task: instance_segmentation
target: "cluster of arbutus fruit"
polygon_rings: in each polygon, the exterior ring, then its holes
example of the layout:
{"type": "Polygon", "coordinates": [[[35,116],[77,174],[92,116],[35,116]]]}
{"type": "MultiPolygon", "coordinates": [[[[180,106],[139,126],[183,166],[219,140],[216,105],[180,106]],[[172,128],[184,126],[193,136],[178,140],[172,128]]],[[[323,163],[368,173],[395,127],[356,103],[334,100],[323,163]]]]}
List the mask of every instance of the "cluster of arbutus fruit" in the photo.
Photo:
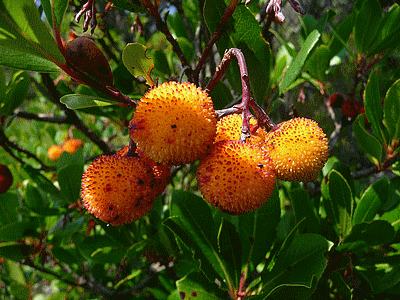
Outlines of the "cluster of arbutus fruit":
{"type": "Polygon", "coordinates": [[[103,155],[91,164],[83,174],[81,196],[85,207],[98,218],[112,225],[122,225],[139,219],[149,211],[156,199],[163,191],[169,182],[170,167],[200,160],[197,170],[197,182],[204,199],[217,208],[229,214],[236,215],[253,211],[261,207],[271,195],[277,178],[283,180],[309,182],[315,180],[328,158],[328,145],[326,136],[315,121],[304,118],[296,118],[276,125],[269,132],[258,125],[257,120],[253,117],[243,120],[243,114],[228,114],[218,119],[211,99],[205,91],[191,83],[168,82],[152,88],[139,101],[129,126],[131,140],[130,144],[111,156],[103,155]],[[241,140],[243,121],[250,125],[250,137],[241,140]]]}
{"type": "Polygon", "coordinates": [[[68,139],[61,145],[56,145],[58,144],[53,145],[48,149],[48,153],[47,153],[50,160],[54,161],[58,161],[62,153],[67,152],[73,154],[81,147],[83,147],[83,143],[82,140],[73,138],[74,139],[68,139]]]}
{"type": "Polygon", "coordinates": [[[158,196],[162,193],[170,181],[170,167],[194,162],[198,160],[197,177],[198,186],[205,200],[222,211],[235,215],[253,211],[261,207],[271,195],[275,185],[276,179],[307,182],[315,180],[328,158],[328,145],[326,136],[316,122],[303,118],[296,118],[277,125],[271,122],[263,110],[250,100],[250,90],[244,57],[239,49],[234,48],[227,51],[207,89],[203,90],[191,83],[167,82],[151,88],[137,103],[108,87],[113,87],[113,77],[106,58],[93,41],[84,37],[79,37],[64,44],[57,38],[58,44],[68,64],[59,66],[74,79],[94,87],[106,87],[99,91],[118,101],[124,106],[137,106],[129,126],[130,144],[113,155],[102,155],[85,170],[82,179],[81,198],[86,209],[104,222],[114,225],[122,225],[139,219],[149,212],[158,196]],[[233,56],[237,58],[241,72],[243,90],[242,103],[223,113],[214,111],[212,99],[208,95],[212,85],[218,81],[228,66],[233,56]],[[253,117],[249,109],[250,103],[257,114],[257,119],[253,117]],[[102,84],[93,84],[93,79],[102,84]],[[270,131],[264,130],[266,126],[270,127],[270,131]]]}

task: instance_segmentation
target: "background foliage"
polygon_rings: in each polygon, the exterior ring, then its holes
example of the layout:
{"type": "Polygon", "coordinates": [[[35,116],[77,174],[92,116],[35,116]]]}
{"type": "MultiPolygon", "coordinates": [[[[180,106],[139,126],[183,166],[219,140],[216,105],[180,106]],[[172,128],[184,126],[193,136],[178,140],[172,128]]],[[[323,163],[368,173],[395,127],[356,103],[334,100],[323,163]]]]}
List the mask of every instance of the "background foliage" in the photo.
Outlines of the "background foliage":
{"type": "MultiPolygon", "coordinates": [[[[0,196],[0,299],[241,299],[398,299],[400,292],[400,164],[398,158],[400,134],[400,7],[392,1],[365,0],[349,1],[305,1],[301,3],[304,15],[294,11],[295,1],[283,1],[282,12],[287,22],[279,25],[267,4],[280,6],[278,1],[254,0],[246,5],[243,1],[212,0],[152,1],[113,0],[113,9],[105,1],[49,0],[1,0],[0,6],[0,77],[0,162],[10,168],[15,181],[10,190],[0,196]],[[81,177],[85,168],[97,155],[113,153],[129,143],[127,125],[133,114],[133,107],[113,105],[140,98],[152,83],[183,79],[206,87],[226,50],[233,47],[241,49],[246,59],[253,96],[276,123],[298,116],[315,119],[329,137],[331,157],[316,181],[308,184],[279,181],[272,196],[260,210],[239,216],[229,216],[213,208],[202,199],[195,179],[196,163],[174,168],[171,182],[148,215],[135,223],[119,227],[108,226],[90,215],[83,209],[80,200],[81,177]],[[79,79],[69,68],[56,37],[58,32],[65,41],[71,33],[81,36],[84,29],[90,30],[95,41],[109,61],[114,79],[114,92],[107,91],[100,85],[92,84],[98,73],[89,67],[79,79]],[[68,138],[82,139],[84,146],[73,154],[64,152],[56,163],[47,157],[47,149],[54,144],[61,145],[68,138]],[[84,12],[78,23],[74,17],[86,7],[90,9],[96,7],[91,20],[84,12]]],[[[242,93],[238,66],[233,62],[211,93],[215,108],[221,109],[239,102],[242,93]]]]}

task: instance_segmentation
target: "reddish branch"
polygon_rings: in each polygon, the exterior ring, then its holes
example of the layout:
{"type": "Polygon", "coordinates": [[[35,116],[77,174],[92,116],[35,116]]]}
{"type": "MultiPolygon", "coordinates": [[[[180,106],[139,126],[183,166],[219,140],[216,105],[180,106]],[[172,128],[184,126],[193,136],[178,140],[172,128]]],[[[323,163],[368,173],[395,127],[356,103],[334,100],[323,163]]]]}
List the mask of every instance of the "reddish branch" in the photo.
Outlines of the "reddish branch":
{"type": "Polygon", "coordinates": [[[244,140],[250,136],[250,127],[249,120],[252,116],[250,109],[250,107],[255,111],[258,122],[258,126],[269,126],[273,130],[277,130],[277,125],[271,121],[269,117],[265,112],[255,101],[251,96],[250,88],[250,84],[247,67],[243,53],[238,48],[232,48],[225,52],[224,56],[213,77],[207,86],[206,91],[210,94],[217,83],[222,77],[228,68],[233,57],[236,57],[239,67],[241,76],[242,88],[242,99],[241,103],[233,106],[234,107],[216,111],[218,118],[241,111],[243,123],[242,126],[242,134],[240,140],[244,140]]]}

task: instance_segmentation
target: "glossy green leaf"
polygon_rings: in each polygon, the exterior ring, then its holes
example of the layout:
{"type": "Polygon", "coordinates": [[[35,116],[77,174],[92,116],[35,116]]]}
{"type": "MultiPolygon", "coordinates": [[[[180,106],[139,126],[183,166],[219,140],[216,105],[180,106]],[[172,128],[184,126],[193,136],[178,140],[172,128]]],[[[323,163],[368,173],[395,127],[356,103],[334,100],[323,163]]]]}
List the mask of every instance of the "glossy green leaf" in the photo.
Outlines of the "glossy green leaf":
{"type": "Polygon", "coordinates": [[[397,2],[390,9],[383,17],[380,21],[377,31],[377,37],[371,47],[370,51],[370,55],[372,55],[385,51],[389,49],[394,49],[399,48],[400,44],[400,35],[398,34],[400,30],[400,8],[397,2]]]}
{"type": "Polygon", "coordinates": [[[13,74],[11,79],[7,87],[5,98],[0,100],[0,109],[2,114],[6,116],[12,114],[15,109],[21,105],[26,98],[28,91],[30,83],[30,78],[27,72],[23,71],[18,71],[13,74]]]}
{"type": "Polygon", "coordinates": [[[0,194],[0,204],[1,202],[0,211],[0,226],[3,226],[12,222],[16,222],[18,220],[18,216],[17,209],[19,206],[19,200],[17,194],[9,191],[6,193],[0,194]]]}
{"type": "Polygon", "coordinates": [[[0,257],[3,257],[9,259],[13,261],[19,262],[23,260],[33,252],[33,246],[29,246],[24,244],[10,244],[0,243],[0,257]]]}
{"type": "Polygon", "coordinates": [[[264,259],[266,254],[270,249],[275,240],[276,234],[276,228],[280,220],[280,216],[281,212],[280,207],[280,201],[277,188],[265,204],[258,210],[238,216],[238,227],[243,251],[242,260],[242,264],[245,264],[250,254],[251,254],[251,260],[256,266],[264,259]]]}
{"type": "Polygon", "coordinates": [[[366,191],[362,195],[354,212],[353,222],[353,226],[360,223],[365,222],[369,222],[373,220],[376,215],[382,208],[382,207],[386,202],[388,198],[389,181],[385,176],[368,187],[366,191]]]}
{"type": "Polygon", "coordinates": [[[235,289],[238,288],[242,267],[241,261],[242,255],[242,248],[239,236],[234,225],[226,219],[222,219],[218,234],[218,247],[220,255],[221,255],[226,263],[227,269],[233,281],[233,286],[235,289]]]}
{"type": "MultiPolygon", "coordinates": [[[[235,10],[232,16],[228,21],[227,29],[217,42],[218,53],[222,56],[227,49],[234,48],[239,48],[243,53],[246,60],[249,76],[250,83],[253,95],[257,102],[263,103],[265,99],[269,84],[270,56],[270,50],[269,45],[262,37],[260,26],[249,9],[244,5],[239,5],[235,10]]],[[[206,24],[210,32],[213,33],[225,12],[229,1],[209,0],[205,0],[203,13],[206,24]]],[[[229,81],[233,89],[240,95],[242,91],[240,75],[237,63],[233,60],[226,72],[229,81]]]]}
{"type": "Polygon", "coordinates": [[[211,284],[201,273],[191,273],[175,282],[179,293],[179,299],[195,300],[196,299],[204,299],[217,300],[226,299],[227,295],[222,292],[215,283],[211,284]]]}
{"type": "Polygon", "coordinates": [[[387,203],[386,201],[382,207],[382,213],[388,212],[394,209],[399,205],[400,201],[400,176],[397,176],[389,180],[388,198],[387,203]]]}
{"type": "Polygon", "coordinates": [[[332,30],[333,36],[329,42],[328,45],[330,52],[331,57],[334,57],[336,55],[345,47],[347,48],[347,42],[351,33],[352,32],[355,19],[355,13],[351,13],[345,17],[335,30],[332,30]]]}
{"type": "Polygon", "coordinates": [[[81,180],[84,170],[84,165],[83,152],[81,148],[76,151],[74,155],[73,155],[65,151],[61,156],[58,162],[57,173],[57,177],[61,192],[65,199],[67,199],[69,203],[74,203],[79,199],[81,187],[81,180]]]}
{"type": "Polygon", "coordinates": [[[0,241],[13,241],[21,239],[25,237],[32,236],[37,236],[36,229],[38,225],[37,219],[33,218],[30,219],[27,219],[23,220],[25,221],[8,223],[8,224],[0,228],[0,241]]]}
{"type": "Polygon", "coordinates": [[[195,56],[195,51],[194,46],[189,40],[184,37],[179,37],[177,40],[178,43],[183,53],[185,58],[190,62],[194,60],[195,56]]]}
{"type": "Polygon", "coordinates": [[[135,77],[142,76],[146,81],[147,85],[153,86],[154,82],[151,77],[151,72],[154,68],[153,59],[147,57],[146,55],[147,47],[139,43],[131,43],[127,44],[123,51],[122,56],[122,60],[125,66],[131,74],[135,77]]]}
{"type": "Polygon", "coordinates": [[[85,237],[82,241],[76,241],[75,243],[77,247],[80,252],[86,259],[90,259],[99,262],[107,262],[120,263],[126,252],[126,248],[120,247],[116,248],[115,242],[112,239],[105,235],[100,235],[96,236],[85,237]]]}
{"type": "Polygon", "coordinates": [[[370,76],[366,87],[364,93],[364,98],[365,112],[368,120],[371,124],[372,129],[376,138],[382,143],[384,143],[385,139],[384,127],[382,122],[383,120],[383,109],[381,103],[381,97],[379,91],[379,80],[377,72],[372,72],[370,76]]]}
{"type": "Polygon", "coordinates": [[[354,29],[354,35],[357,51],[360,53],[366,54],[370,51],[375,39],[377,35],[377,30],[379,26],[379,23],[382,17],[382,9],[378,1],[379,0],[365,0],[362,5],[360,10],[357,15],[355,22],[354,29]]]}
{"type": "Polygon", "coordinates": [[[332,170],[328,176],[328,184],[330,199],[331,200],[333,216],[328,216],[331,222],[336,230],[341,240],[350,232],[351,228],[351,223],[353,212],[353,208],[354,202],[351,190],[349,185],[343,176],[336,170],[332,170]]]}
{"type": "Polygon", "coordinates": [[[263,282],[266,282],[263,291],[263,295],[277,299],[286,294],[290,291],[290,295],[296,299],[306,299],[305,296],[310,296],[316,288],[316,283],[314,280],[318,281],[324,271],[327,264],[327,260],[324,253],[330,250],[334,243],[327,240],[322,236],[317,234],[305,234],[303,235],[297,235],[286,251],[280,254],[272,271],[263,278],[263,282]],[[305,290],[309,291],[304,295],[305,290]],[[292,288],[297,286],[297,289],[292,288]]]}
{"type": "Polygon", "coordinates": [[[290,191],[291,202],[296,222],[297,223],[304,219],[306,219],[302,222],[300,231],[306,229],[306,232],[311,233],[319,233],[320,229],[320,224],[313,206],[312,200],[310,197],[308,192],[302,188],[297,188],[290,191]]]}
{"type": "Polygon", "coordinates": [[[158,71],[165,74],[169,76],[172,74],[170,66],[165,52],[161,50],[155,50],[153,54],[154,66],[155,71],[158,71]]]}
{"type": "Polygon", "coordinates": [[[47,19],[51,27],[57,26],[56,27],[56,28],[60,28],[68,3],[68,0],[41,0],[42,5],[47,19]],[[53,20],[53,13],[55,18],[55,23],[53,20]]]}
{"type": "MultiPolygon", "coordinates": [[[[231,286],[233,282],[226,264],[218,252],[217,243],[217,230],[214,224],[210,208],[206,202],[201,198],[191,193],[183,191],[173,190],[171,204],[170,203],[171,218],[167,220],[174,221],[175,225],[170,222],[164,222],[188,247],[194,250],[196,258],[200,259],[202,271],[207,265],[213,269],[220,279],[226,281],[227,286],[231,286]]],[[[210,276],[209,272],[205,271],[205,275],[212,281],[216,278],[210,276]]]]}
{"type": "Polygon", "coordinates": [[[30,54],[24,53],[19,51],[13,50],[8,49],[0,45],[0,65],[12,68],[20,69],[29,71],[42,72],[60,72],[60,68],[52,62],[46,59],[30,54]]]}
{"type": "Polygon", "coordinates": [[[399,120],[400,112],[400,80],[397,80],[389,89],[386,95],[384,102],[384,123],[389,133],[392,143],[400,140],[400,124],[399,120]]]}
{"type": "Polygon", "coordinates": [[[371,161],[375,164],[381,163],[382,157],[382,146],[378,139],[372,135],[365,129],[364,114],[360,114],[353,123],[353,131],[359,147],[363,150],[371,161]]]}
{"type": "Polygon", "coordinates": [[[117,101],[109,99],[105,99],[97,96],[93,96],[80,94],[69,94],[62,97],[61,97],[60,101],[65,104],[68,108],[73,109],[80,109],[101,106],[106,106],[116,104],[120,104],[117,101]]]}
{"type": "Polygon", "coordinates": [[[328,46],[324,45],[319,45],[314,51],[307,61],[304,68],[309,72],[311,76],[320,81],[324,80],[326,76],[326,73],[330,66],[331,54],[330,50],[329,50],[328,46]]]}
{"type": "Polygon", "coordinates": [[[337,247],[337,251],[350,251],[355,252],[367,247],[370,247],[380,245],[385,245],[389,243],[393,238],[395,234],[395,231],[392,225],[388,222],[384,220],[374,220],[369,223],[361,223],[354,226],[351,231],[350,234],[346,237],[341,245],[337,247]]]}
{"type": "Polygon", "coordinates": [[[302,47],[300,51],[289,67],[286,71],[282,81],[279,87],[279,92],[280,94],[287,90],[290,85],[294,82],[300,73],[307,58],[310,53],[320,38],[321,34],[318,30],[314,30],[309,34],[302,47]]]}
{"type": "Polygon", "coordinates": [[[0,35],[0,46],[8,49],[33,55],[43,58],[58,64],[62,64],[66,62],[58,48],[54,38],[50,33],[45,25],[40,18],[38,11],[33,1],[19,0],[5,0],[0,3],[0,26],[1,30],[0,35]]]}

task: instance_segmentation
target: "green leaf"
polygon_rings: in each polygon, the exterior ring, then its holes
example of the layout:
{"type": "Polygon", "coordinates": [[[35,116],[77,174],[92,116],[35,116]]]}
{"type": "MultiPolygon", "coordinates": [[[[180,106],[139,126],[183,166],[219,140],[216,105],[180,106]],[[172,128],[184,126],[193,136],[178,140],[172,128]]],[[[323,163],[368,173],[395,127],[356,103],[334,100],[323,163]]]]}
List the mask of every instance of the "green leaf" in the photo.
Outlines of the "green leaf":
{"type": "Polygon", "coordinates": [[[383,109],[381,103],[381,99],[379,91],[379,80],[377,72],[372,72],[370,76],[366,87],[364,92],[364,96],[365,112],[368,120],[371,124],[372,129],[376,137],[382,144],[385,142],[385,138],[384,127],[382,122],[383,118],[383,109]]]}
{"type": "Polygon", "coordinates": [[[37,9],[33,1],[29,0],[5,0],[0,3],[0,26],[1,30],[0,35],[0,46],[8,49],[33,55],[49,60],[59,65],[65,63],[65,59],[59,50],[55,41],[45,25],[41,20],[37,9]]]}
{"type": "Polygon", "coordinates": [[[64,247],[53,247],[51,250],[52,255],[61,262],[62,262],[70,266],[77,264],[84,261],[83,257],[76,251],[68,249],[64,247]]]}
{"type": "Polygon", "coordinates": [[[12,222],[16,222],[18,219],[17,209],[19,206],[19,200],[17,194],[9,191],[9,192],[1,194],[0,195],[0,226],[3,226],[12,222]]]}
{"type": "Polygon", "coordinates": [[[330,66],[331,54],[330,50],[329,50],[328,46],[324,45],[319,45],[314,51],[307,61],[305,66],[304,69],[308,71],[309,71],[310,75],[320,81],[324,81],[325,77],[326,77],[326,73],[330,66]]]}
{"type": "Polygon", "coordinates": [[[203,267],[211,267],[219,277],[220,279],[225,281],[228,286],[232,286],[233,282],[230,276],[228,268],[225,262],[218,252],[217,247],[217,230],[214,224],[209,205],[201,198],[191,193],[183,191],[173,190],[170,205],[171,217],[169,222],[165,223],[187,246],[195,251],[195,255],[201,262],[201,267],[207,277],[213,282],[215,278],[210,275],[203,267]],[[174,221],[175,225],[170,223],[170,221],[174,221]]]}
{"type": "Polygon", "coordinates": [[[222,219],[218,234],[218,246],[219,252],[225,261],[228,270],[233,281],[233,286],[236,290],[239,285],[239,278],[241,273],[242,265],[241,266],[242,249],[239,236],[234,225],[226,219],[222,219]]]}
{"type": "Polygon", "coordinates": [[[145,79],[148,85],[153,86],[154,82],[151,77],[151,72],[154,68],[153,59],[147,57],[146,55],[147,47],[139,43],[131,43],[127,44],[123,51],[122,56],[122,60],[125,66],[132,75],[136,77],[141,76],[145,79]]]}
{"type": "Polygon", "coordinates": [[[388,222],[384,220],[374,220],[369,223],[360,223],[354,226],[351,231],[349,235],[346,237],[341,245],[337,247],[337,250],[343,252],[345,251],[348,252],[350,251],[355,252],[367,247],[389,244],[395,235],[395,231],[392,225],[388,222]]]}
{"type": "Polygon", "coordinates": [[[79,199],[81,187],[81,181],[84,170],[84,164],[83,151],[80,147],[73,155],[67,152],[63,152],[58,162],[57,171],[57,176],[60,187],[61,193],[64,197],[70,203],[74,203],[79,199]]]}
{"type": "Polygon", "coordinates": [[[310,296],[316,288],[316,283],[314,280],[318,281],[326,267],[327,263],[324,253],[330,250],[334,243],[327,240],[322,236],[317,234],[305,234],[303,235],[297,235],[286,251],[280,254],[272,271],[263,278],[263,282],[267,282],[263,290],[263,295],[277,299],[282,299],[283,294],[289,295],[295,299],[306,299],[305,296],[310,296]]]}
{"type": "Polygon", "coordinates": [[[0,241],[13,241],[21,239],[28,236],[35,236],[37,235],[36,231],[35,231],[38,225],[37,219],[35,218],[29,218],[31,219],[26,219],[20,222],[13,222],[6,225],[0,228],[0,241]]]}
{"type": "MultiPolygon", "coordinates": [[[[218,51],[222,58],[226,49],[235,48],[240,49],[243,53],[247,64],[251,88],[255,99],[259,103],[263,103],[267,94],[269,84],[270,58],[270,49],[269,45],[262,37],[260,26],[249,9],[244,5],[238,5],[235,10],[227,25],[227,29],[217,42],[218,51]]],[[[220,21],[226,10],[228,1],[212,0],[205,0],[203,13],[206,24],[211,34],[215,31],[220,21]]],[[[226,72],[228,80],[235,91],[239,94],[242,92],[240,74],[237,63],[231,63],[226,72]]]]}
{"type": "Polygon", "coordinates": [[[400,176],[396,176],[389,181],[388,199],[387,201],[382,207],[382,213],[388,212],[394,209],[399,205],[400,201],[400,176]]]}
{"type": "Polygon", "coordinates": [[[353,202],[354,202],[351,190],[349,185],[343,176],[336,170],[332,170],[328,176],[328,182],[329,193],[331,200],[333,216],[329,216],[331,222],[336,230],[341,240],[350,232],[351,228],[351,223],[353,212],[353,202]]]}
{"type": "Polygon", "coordinates": [[[1,113],[6,116],[12,114],[15,109],[21,105],[26,98],[28,91],[30,83],[30,78],[27,72],[23,71],[18,71],[13,74],[11,79],[7,87],[6,94],[4,98],[0,100],[0,105],[1,113]]]}
{"type": "Polygon", "coordinates": [[[42,72],[60,72],[60,68],[52,62],[46,59],[30,54],[25,53],[15,50],[11,50],[4,47],[0,45],[0,64],[7,67],[25,70],[29,71],[42,72]]]}
{"type": "Polygon", "coordinates": [[[355,210],[353,220],[353,226],[360,223],[365,222],[369,222],[373,220],[376,215],[381,209],[386,202],[388,198],[389,181],[385,176],[368,187],[361,197],[361,198],[355,210]]]}
{"type": "Polygon", "coordinates": [[[3,265],[9,278],[16,282],[20,283],[21,284],[25,284],[27,283],[25,278],[24,273],[22,270],[22,266],[19,264],[13,261],[7,259],[4,261],[4,265],[3,265]]]}
{"type": "Polygon", "coordinates": [[[400,140],[400,124],[399,120],[400,112],[400,80],[397,80],[389,89],[386,95],[384,102],[384,123],[389,133],[392,143],[392,144],[400,140]]]}
{"type": "Polygon", "coordinates": [[[378,139],[373,136],[365,129],[364,114],[360,114],[353,123],[353,131],[356,139],[359,146],[366,154],[371,161],[376,165],[381,163],[382,157],[382,146],[378,139]]]}
{"type": "Polygon", "coordinates": [[[305,218],[301,225],[302,229],[300,229],[300,233],[304,229],[306,229],[308,233],[319,233],[320,229],[320,224],[313,206],[312,200],[310,197],[308,192],[302,188],[297,188],[290,191],[291,202],[296,222],[298,223],[305,218]]]}
{"type": "Polygon", "coordinates": [[[347,48],[347,42],[352,31],[355,20],[355,13],[350,13],[352,14],[347,15],[343,20],[338,26],[336,30],[332,30],[333,36],[328,44],[328,45],[330,52],[330,56],[333,57],[336,55],[345,47],[347,48]]]}
{"type": "Polygon", "coordinates": [[[41,0],[46,17],[51,27],[55,27],[53,26],[54,24],[56,28],[60,28],[68,3],[68,0],[41,0]],[[54,12],[55,21],[55,25],[53,22],[53,14],[54,12]]]}
{"type": "Polygon", "coordinates": [[[23,260],[33,252],[33,246],[29,246],[24,244],[14,244],[10,245],[8,244],[0,243],[0,257],[2,257],[18,262],[23,260]]]}
{"type": "Polygon", "coordinates": [[[146,10],[141,1],[137,0],[113,0],[109,2],[115,3],[114,4],[115,6],[119,8],[133,12],[142,12],[142,13],[146,12],[146,10]]]}
{"type": "Polygon", "coordinates": [[[171,76],[171,70],[166,54],[163,50],[155,50],[153,54],[154,64],[155,71],[156,70],[168,76],[171,76]]]}
{"type": "Polygon", "coordinates": [[[238,216],[238,229],[243,251],[242,260],[242,264],[246,264],[245,263],[251,253],[251,260],[254,265],[258,265],[265,257],[266,254],[270,249],[275,240],[276,234],[276,228],[280,220],[280,216],[281,212],[279,194],[276,188],[273,193],[265,204],[258,210],[238,216]]]}
{"type": "Polygon", "coordinates": [[[362,5],[360,10],[357,15],[355,22],[354,29],[354,36],[357,50],[359,53],[368,54],[372,48],[373,43],[376,39],[378,26],[380,21],[382,17],[382,10],[378,0],[365,0],[362,5]]]}
{"type": "Polygon", "coordinates": [[[75,241],[76,246],[80,252],[86,259],[90,259],[102,263],[107,262],[116,263],[120,263],[126,252],[126,249],[122,247],[116,248],[113,240],[107,236],[103,235],[96,236],[85,237],[82,241],[75,241]]]}
{"type": "Polygon", "coordinates": [[[226,299],[227,295],[222,292],[215,283],[211,284],[201,273],[191,273],[175,282],[179,293],[180,299],[194,300],[195,299],[204,299],[217,300],[226,299]]]}
{"type": "Polygon", "coordinates": [[[26,163],[23,167],[33,181],[37,183],[38,187],[42,190],[51,194],[57,197],[62,197],[59,190],[57,188],[50,180],[45,177],[38,171],[34,169],[34,168],[27,164],[26,163]]]}
{"type": "Polygon", "coordinates": [[[216,110],[226,108],[229,104],[233,102],[234,99],[231,91],[227,85],[223,82],[219,81],[214,88],[211,93],[210,96],[212,98],[214,107],[216,110]]]}
{"type": "Polygon", "coordinates": [[[119,102],[110,99],[106,99],[96,96],[92,96],[80,94],[69,94],[62,97],[61,97],[60,101],[65,104],[68,108],[73,109],[80,109],[94,107],[102,106],[106,106],[115,104],[119,104],[119,102]]]}
{"type": "Polygon", "coordinates": [[[300,51],[289,67],[286,71],[282,81],[279,87],[279,93],[282,94],[297,78],[300,73],[305,62],[308,56],[320,38],[321,34],[318,30],[314,30],[309,34],[302,47],[300,51]]]}
{"type": "Polygon", "coordinates": [[[177,41],[184,55],[184,56],[187,60],[189,62],[193,61],[195,57],[195,51],[194,46],[189,40],[184,37],[180,37],[176,39],[178,40],[177,41]]]}

